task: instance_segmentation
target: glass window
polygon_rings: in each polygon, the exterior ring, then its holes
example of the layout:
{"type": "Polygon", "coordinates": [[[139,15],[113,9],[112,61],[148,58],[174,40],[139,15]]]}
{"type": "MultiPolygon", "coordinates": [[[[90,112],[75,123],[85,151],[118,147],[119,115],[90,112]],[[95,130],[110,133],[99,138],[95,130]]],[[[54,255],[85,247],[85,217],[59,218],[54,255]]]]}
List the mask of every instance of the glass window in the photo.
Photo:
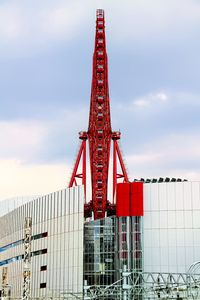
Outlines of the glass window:
{"type": "Polygon", "coordinates": [[[40,271],[46,271],[47,269],[47,265],[44,265],[40,267],[40,271]]]}
{"type": "Polygon", "coordinates": [[[40,289],[45,288],[46,288],[46,283],[40,283],[40,289]]]}

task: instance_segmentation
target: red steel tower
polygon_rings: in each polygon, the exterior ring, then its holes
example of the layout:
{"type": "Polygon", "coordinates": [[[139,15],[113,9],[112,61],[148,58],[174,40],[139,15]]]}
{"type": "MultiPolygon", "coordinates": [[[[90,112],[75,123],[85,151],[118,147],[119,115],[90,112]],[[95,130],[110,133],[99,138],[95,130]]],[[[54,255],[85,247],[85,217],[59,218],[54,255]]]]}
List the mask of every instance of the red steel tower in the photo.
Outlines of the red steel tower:
{"type": "Polygon", "coordinates": [[[98,8],[96,16],[96,26],[95,47],[93,57],[93,69],[91,95],[89,121],[88,132],[79,132],[79,137],[82,142],[75,163],[70,181],[69,186],[77,185],[77,178],[81,178],[85,193],[85,200],[86,198],[86,142],[88,139],[89,147],[90,166],[91,174],[92,198],[87,204],[85,201],[85,217],[89,217],[93,211],[94,215],[94,219],[104,218],[106,212],[110,215],[115,213],[115,199],[116,187],[118,179],[123,179],[123,182],[128,182],[128,177],[118,143],[120,136],[120,132],[113,132],[111,128],[109,92],[108,81],[108,66],[106,49],[105,26],[104,11],[98,8]],[[113,141],[113,197],[112,201],[107,200],[108,186],[108,178],[111,141],[113,141]],[[119,165],[120,167],[120,173],[117,171],[119,165]]]}

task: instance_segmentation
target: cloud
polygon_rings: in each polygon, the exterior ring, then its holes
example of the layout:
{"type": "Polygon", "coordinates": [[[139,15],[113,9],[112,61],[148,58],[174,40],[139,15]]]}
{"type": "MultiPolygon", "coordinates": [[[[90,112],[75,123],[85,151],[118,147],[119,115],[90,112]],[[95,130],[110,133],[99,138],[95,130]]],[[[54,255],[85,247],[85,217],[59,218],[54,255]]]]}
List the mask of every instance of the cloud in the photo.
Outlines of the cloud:
{"type": "Polygon", "coordinates": [[[166,93],[162,92],[157,92],[159,93],[151,94],[150,94],[141,98],[134,100],[131,105],[138,107],[147,107],[151,105],[158,105],[156,104],[161,103],[167,101],[169,97],[168,96],[166,93]]]}
{"type": "Polygon", "coordinates": [[[87,130],[87,123],[88,111],[84,108],[79,109],[69,110],[61,110],[57,109],[54,114],[47,119],[39,120],[22,120],[0,121],[0,159],[8,159],[20,161],[21,163],[26,164],[54,162],[63,162],[70,161],[72,156],[73,158],[79,141],[78,132],[85,129],[87,130]]]}
{"type": "Polygon", "coordinates": [[[67,165],[61,164],[50,164],[30,165],[22,165],[19,161],[13,160],[0,160],[0,201],[8,198],[26,195],[41,195],[49,193],[53,191],[61,189],[66,187],[67,180],[69,175],[69,169],[67,165]]]}
{"type": "Polygon", "coordinates": [[[126,156],[131,176],[132,178],[161,177],[173,176],[185,178],[191,180],[200,180],[200,133],[193,134],[190,132],[186,133],[176,133],[164,136],[157,140],[153,139],[152,141],[148,143],[138,151],[135,154],[131,153],[126,156]]]}
{"type": "Polygon", "coordinates": [[[55,3],[48,8],[47,9],[43,8],[42,12],[40,14],[41,22],[41,26],[43,33],[47,34],[48,38],[56,39],[74,37],[73,35],[76,33],[84,22],[86,17],[86,11],[84,7],[80,8],[80,1],[76,2],[67,2],[59,1],[55,3]]]}
{"type": "MultiPolygon", "coordinates": [[[[16,190],[16,194],[32,193],[32,190],[44,193],[39,184],[45,179],[44,187],[48,187],[48,171],[51,179],[49,185],[54,181],[52,171],[63,176],[60,183],[65,176],[65,166],[72,162],[78,143],[78,130],[87,129],[88,121],[88,108],[83,107],[85,84],[90,81],[89,65],[85,51],[92,51],[95,27],[95,11],[98,3],[92,0],[77,1],[67,0],[14,0],[3,0],[0,5],[0,58],[2,62],[2,86],[1,90],[2,108],[2,118],[24,118],[24,120],[0,121],[0,138],[1,186],[5,186],[4,193],[16,190]],[[35,178],[37,173],[44,174],[33,188],[25,177],[35,178]],[[20,185],[20,191],[15,185],[15,181],[20,185]],[[78,106],[70,99],[77,99],[78,106]],[[9,59],[19,55],[21,59],[9,59]],[[27,187],[22,188],[23,179],[27,187]],[[36,56],[29,60],[26,56],[36,56]],[[9,177],[13,178],[11,183],[9,177]]],[[[178,174],[197,179],[199,172],[199,149],[198,140],[200,104],[198,76],[198,59],[199,47],[198,30],[200,23],[200,5],[198,1],[190,0],[141,0],[113,1],[102,0],[98,4],[105,9],[109,52],[111,56],[111,77],[112,93],[116,90],[116,99],[111,99],[113,124],[115,128],[122,127],[123,143],[128,154],[127,160],[132,176],[152,176],[164,174],[178,174]],[[112,67],[112,57],[117,63],[112,67]]]]}
{"type": "Polygon", "coordinates": [[[43,140],[48,131],[47,127],[44,123],[36,121],[31,121],[25,120],[27,121],[8,121],[0,122],[0,159],[17,159],[23,161],[31,160],[35,154],[40,152],[43,140]]]}
{"type": "Polygon", "coordinates": [[[67,41],[75,38],[80,31],[81,25],[85,23],[86,15],[86,7],[81,5],[80,1],[75,2],[73,1],[64,1],[60,0],[54,1],[49,1],[45,0],[41,2],[37,0],[28,2],[23,0],[17,0],[14,2],[9,0],[7,1],[2,1],[0,5],[0,40],[1,48],[0,55],[15,55],[28,54],[28,52],[40,52],[48,48],[49,44],[64,40],[67,41]],[[11,48],[15,45],[15,49],[11,48]]]}
{"type": "MultiPolygon", "coordinates": [[[[200,180],[200,135],[190,135],[192,134],[182,135],[175,134],[156,141],[154,140],[139,152],[125,156],[125,160],[128,166],[129,175],[131,180],[138,178],[168,177],[185,178],[191,180],[200,180]]],[[[65,187],[69,181],[69,179],[73,165],[69,165],[64,163],[26,164],[26,165],[17,160],[12,159],[0,159],[0,191],[1,189],[0,200],[21,195],[28,195],[45,194],[65,187]]]]}
{"type": "Polygon", "coordinates": [[[39,161],[45,162],[52,161],[58,161],[62,162],[64,161],[71,162],[74,157],[77,148],[79,144],[79,132],[83,130],[87,130],[88,122],[88,109],[82,107],[79,108],[74,108],[74,110],[67,109],[63,111],[57,110],[55,115],[51,119],[44,121],[44,125],[48,127],[48,134],[44,137],[43,142],[43,146],[38,156],[39,161]]]}
{"type": "Polygon", "coordinates": [[[21,19],[22,17],[20,9],[15,5],[11,5],[7,3],[1,3],[0,6],[0,31],[1,43],[4,42],[10,43],[8,42],[13,41],[17,42],[16,41],[20,36],[22,31],[23,31],[21,19]]]}
{"type": "Polygon", "coordinates": [[[108,15],[115,29],[113,33],[114,35],[115,41],[126,47],[125,40],[129,40],[129,48],[130,46],[130,38],[134,42],[139,41],[143,43],[149,43],[150,48],[152,47],[155,40],[160,40],[165,46],[170,40],[174,43],[190,36],[191,32],[194,34],[194,32],[198,33],[198,27],[200,23],[200,5],[198,1],[192,0],[165,0],[161,1],[157,0],[148,1],[144,0],[139,0],[131,1],[121,2],[117,5],[115,4],[115,10],[113,10],[113,2],[104,1],[105,6],[108,11],[108,15]],[[123,25],[118,21],[123,19],[123,25]],[[108,2],[107,6],[105,2],[108,2]]]}
{"type": "Polygon", "coordinates": [[[73,111],[57,111],[56,118],[41,121],[35,120],[23,120],[0,122],[0,200],[7,198],[23,195],[39,195],[44,194],[66,187],[69,182],[73,166],[73,160],[76,154],[76,150],[79,144],[78,131],[82,129],[83,120],[87,114],[84,109],[73,111]]]}
{"type": "Polygon", "coordinates": [[[144,133],[144,141],[147,133],[152,138],[156,133],[163,134],[163,130],[168,133],[189,131],[194,132],[200,125],[199,117],[200,109],[200,94],[181,91],[165,90],[156,92],[150,92],[144,95],[136,97],[129,101],[126,101],[126,105],[120,101],[113,108],[113,124],[118,127],[119,126],[127,132],[129,127],[133,134],[139,130],[140,130],[140,136],[144,133]],[[119,120],[124,120],[122,121],[119,125],[119,120]]]}
{"type": "Polygon", "coordinates": [[[167,91],[158,91],[156,92],[149,92],[148,94],[135,97],[129,101],[126,101],[126,105],[120,101],[115,106],[112,114],[113,118],[113,123],[115,127],[126,128],[129,132],[128,127],[132,131],[139,127],[142,131],[146,125],[140,122],[148,122],[148,126],[153,126],[154,128],[156,122],[159,122],[161,116],[166,116],[169,110],[172,108],[173,104],[171,101],[174,100],[174,94],[172,94],[167,91]],[[124,122],[120,122],[121,124],[118,123],[121,119],[124,122]]]}
{"type": "MultiPolygon", "coordinates": [[[[70,1],[72,0],[45,0],[41,1],[37,0],[32,1],[18,0],[15,1],[7,0],[0,3],[0,32],[1,54],[14,55],[24,54],[28,52],[40,52],[48,48],[49,45],[54,48],[56,44],[65,41],[73,40],[79,35],[89,29],[95,21],[95,11],[97,7],[97,3],[92,0],[84,0],[84,6],[82,0],[70,1]]],[[[200,6],[198,2],[193,0],[163,0],[162,2],[158,0],[141,0],[121,2],[102,0],[98,5],[105,9],[109,37],[114,42],[126,47],[125,39],[129,41],[127,46],[130,47],[130,41],[133,41],[132,45],[137,41],[148,43],[154,40],[161,40],[165,45],[171,39],[174,43],[197,31],[200,23],[200,6]],[[123,20],[123,25],[120,21],[123,20]]]]}

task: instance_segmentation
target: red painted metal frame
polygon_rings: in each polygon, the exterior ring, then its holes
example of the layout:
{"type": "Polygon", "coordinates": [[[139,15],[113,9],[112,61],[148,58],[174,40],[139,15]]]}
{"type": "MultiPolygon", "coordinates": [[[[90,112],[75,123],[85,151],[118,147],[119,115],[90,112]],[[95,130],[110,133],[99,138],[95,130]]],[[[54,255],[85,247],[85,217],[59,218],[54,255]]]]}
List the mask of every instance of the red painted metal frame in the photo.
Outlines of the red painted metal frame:
{"type": "Polygon", "coordinates": [[[128,177],[117,140],[120,139],[120,132],[112,132],[110,116],[110,107],[108,81],[108,66],[106,48],[105,28],[104,11],[99,9],[97,10],[96,23],[95,47],[93,57],[93,69],[91,95],[89,121],[88,132],[83,132],[80,138],[83,139],[80,149],[77,156],[69,186],[70,187],[77,184],[76,178],[82,178],[82,183],[84,186],[86,195],[86,141],[88,138],[91,175],[92,199],[89,203],[85,204],[85,217],[90,216],[92,211],[94,215],[94,219],[104,218],[106,212],[112,215],[115,209],[114,201],[116,190],[117,180],[123,178],[124,182],[128,182],[128,177]],[[108,178],[110,155],[110,148],[112,139],[113,141],[113,199],[112,203],[108,201],[107,197],[108,189],[108,178]],[[82,153],[83,157],[82,173],[78,175],[78,169],[82,153]],[[120,175],[117,171],[117,156],[118,158],[122,173],[120,175]]]}
{"type": "Polygon", "coordinates": [[[77,178],[82,179],[82,185],[84,186],[84,190],[85,198],[86,200],[86,140],[83,140],[81,143],[75,163],[71,177],[69,184],[69,187],[76,186],[77,184],[77,178]],[[80,174],[78,171],[80,164],[80,162],[82,157],[82,169],[80,174]]]}
{"type": "Polygon", "coordinates": [[[113,202],[115,198],[117,184],[117,180],[123,178],[123,182],[129,182],[127,173],[124,162],[122,156],[117,140],[114,139],[113,142],[113,202]],[[123,173],[118,173],[117,168],[117,156],[118,158],[121,169],[121,172],[123,173]]]}

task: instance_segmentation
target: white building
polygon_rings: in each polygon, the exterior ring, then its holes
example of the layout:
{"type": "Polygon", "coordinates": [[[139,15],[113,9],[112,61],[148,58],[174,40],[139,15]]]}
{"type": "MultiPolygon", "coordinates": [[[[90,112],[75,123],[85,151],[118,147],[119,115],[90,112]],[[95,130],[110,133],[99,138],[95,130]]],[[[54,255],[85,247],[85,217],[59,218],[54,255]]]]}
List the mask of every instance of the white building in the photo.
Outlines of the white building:
{"type": "Polygon", "coordinates": [[[144,218],[143,222],[144,238],[144,253],[144,271],[155,272],[165,272],[186,273],[192,263],[200,261],[200,182],[171,182],[167,183],[152,183],[144,184],[144,218]]]}
{"type": "MultiPolygon", "coordinates": [[[[31,201],[27,199],[26,203],[0,217],[0,284],[1,286],[2,271],[4,267],[7,267],[8,280],[7,281],[11,291],[11,298],[20,298],[22,295],[23,273],[24,263],[23,264],[24,248],[24,225],[26,217],[32,217],[31,266],[31,297],[33,298],[45,296],[50,297],[57,297],[66,292],[76,295],[82,292],[83,276],[83,226],[84,222],[83,213],[83,203],[84,199],[82,186],[77,188],[66,189],[41,197],[31,201]]],[[[12,203],[9,202],[8,210],[12,203]]],[[[2,204],[5,210],[5,202],[2,204]]]]}
{"type": "Polygon", "coordinates": [[[120,278],[123,265],[126,265],[129,271],[142,272],[153,272],[186,273],[192,263],[200,260],[200,182],[165,182],[161,183],[144,183],[143,189],[144,217],[131,216],[111,217],[86,223],[84,228],[84,192],[81,186],[56,192],[33,200],[29,198],[21,200],[4,202],[0,203],[1,212],[0,217],[0,285],[2,290],[2,271],[6,266],[8,275],[8,285],[11,291],[11,298],[18,298],[22,296],[24,257],[24,225],[26,217],[32,217],[31,266],[31,298],[46,297],[58,298],[57,297],[73,298],[81,295],[83,291],[83,283],[85,279],[91,284],[109,285],[120,278]]]}

